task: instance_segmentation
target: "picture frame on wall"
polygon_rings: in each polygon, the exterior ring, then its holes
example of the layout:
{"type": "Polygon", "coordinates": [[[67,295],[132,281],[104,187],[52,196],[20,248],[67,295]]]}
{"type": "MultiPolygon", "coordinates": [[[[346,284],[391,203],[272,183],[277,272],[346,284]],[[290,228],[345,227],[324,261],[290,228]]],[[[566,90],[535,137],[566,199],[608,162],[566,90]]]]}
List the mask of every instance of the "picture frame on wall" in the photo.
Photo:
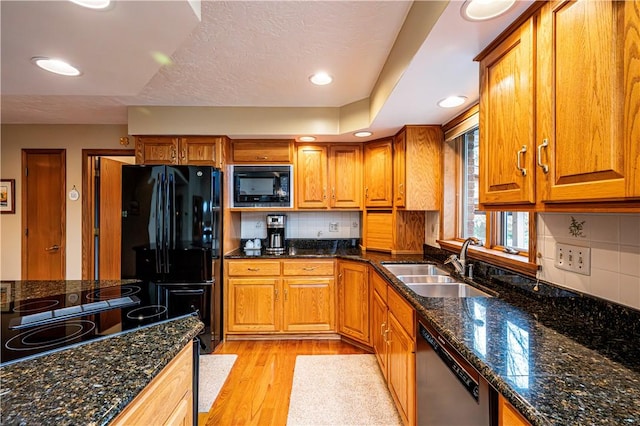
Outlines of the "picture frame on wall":
{"type": "Polygon", "coordinates": [[[0,213],[5,214],[15,214],[15,179],[0,179],[0,213]]]}

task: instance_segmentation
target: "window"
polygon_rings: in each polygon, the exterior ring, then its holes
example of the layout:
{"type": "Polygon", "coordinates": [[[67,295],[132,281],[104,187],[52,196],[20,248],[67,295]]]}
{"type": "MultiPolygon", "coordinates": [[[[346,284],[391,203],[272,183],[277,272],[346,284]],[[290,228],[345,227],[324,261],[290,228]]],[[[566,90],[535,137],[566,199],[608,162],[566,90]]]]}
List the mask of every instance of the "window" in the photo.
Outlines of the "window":
{"type": "Polygon", "coordinates": [[[509,251],[516,251],[522,254],[527,254],[529,250],[529,227],[530,213],[526,212],[507,211],[499,212],[487,212],[479,210],[479,129],[477,125],[452,140],[458,147],[460,167],[458,210],[457,237],[462,240],[472,236],[484,241],[486,246],[493,249],[509,251]]]}

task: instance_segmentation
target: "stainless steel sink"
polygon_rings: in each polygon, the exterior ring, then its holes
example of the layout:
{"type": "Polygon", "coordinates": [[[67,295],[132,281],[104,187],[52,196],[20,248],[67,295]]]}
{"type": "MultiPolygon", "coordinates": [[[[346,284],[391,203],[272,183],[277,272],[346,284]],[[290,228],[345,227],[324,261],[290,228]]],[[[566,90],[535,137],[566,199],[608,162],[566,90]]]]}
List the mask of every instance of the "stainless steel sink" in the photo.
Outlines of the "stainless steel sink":
{"type": "Polygon", "coordinates": [[[407,284],[414,283],[453,283],[457,280],[450,276],[446,275],[398,275],[397,278],[401,281],[407,284]]]}
{"type": "Polygon", "coordinates": [[[464,283],[432,284],[434,283],[415,283],[406,285],[417,294],[421,296],[428,297],[456,298],[461,297],[491,297],[490,295],[474,287],[464,283]]]}
{"type": "Polygon", "coordinates": [[[383,264],[382,266],[388,270],[391,273],[397,276],[418,275],[450,275],[447,271],[436,266],[432,264],[421,264],[418,263],[414,264],[383,264]]]}

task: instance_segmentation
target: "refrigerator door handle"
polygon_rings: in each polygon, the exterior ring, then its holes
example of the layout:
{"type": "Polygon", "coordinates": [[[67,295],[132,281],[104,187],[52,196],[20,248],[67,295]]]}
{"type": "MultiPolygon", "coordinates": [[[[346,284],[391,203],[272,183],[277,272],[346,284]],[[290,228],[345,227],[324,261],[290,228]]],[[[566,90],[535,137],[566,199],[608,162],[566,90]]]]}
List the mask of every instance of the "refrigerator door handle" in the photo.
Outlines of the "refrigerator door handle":
{"type": "Polygon", "coordinates": [[[162,216],[160,215],[162,203],[162,180],[161,175],[159,172],[156,178],[156,195],[155,218],[155,255],[156,263],[155,265],[156,273],[161,273],[162,269],[162,258],[161,251],[162,243],[161,224],[162,216]]]}
{"type": "Polygon", "coordinates": [[[169,255],[170,233],[170,226],[171,222],[170,215],[171,217],[170,210],[169,195],[170,187],[169,183],[170,179],[169,170],[166,177],[164,181],[164,197],[163,209],[164,207],[163,218],[164,224],[163,231],[163,242],[164,264],[164,272],[169,275],[170,264],[169,255]]]}

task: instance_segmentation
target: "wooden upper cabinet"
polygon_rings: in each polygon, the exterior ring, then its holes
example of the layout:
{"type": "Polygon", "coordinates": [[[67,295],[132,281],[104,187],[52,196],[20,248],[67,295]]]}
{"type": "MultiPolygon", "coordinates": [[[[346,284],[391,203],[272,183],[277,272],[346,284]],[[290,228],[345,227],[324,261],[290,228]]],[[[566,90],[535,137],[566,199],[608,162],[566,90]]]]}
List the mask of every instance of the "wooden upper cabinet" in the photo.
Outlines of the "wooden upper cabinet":
{"type": "Polygon", "coordinates": [[[365,207],[393,207],[393,159],[392,138],[364,144],[364,175],[365,207]]]}
{"type": "Polygon", "coordinates": [[[136,139],[136,163],[149,165],[162,164],[185,165],[207,165],[220,168],[223,164],[222,157],[222,138],[211,136],[190,136],[182,137],[160,136],[138,136],[136,139]]]}
{"type": "Polygon", "coordinates": [[[269,140],[258,139],[254,140],[231,140],[230,145],[230,158],[229,163],[251,163],[253,164],[266,163],[292,164],[293,160],[293,140],[269,140]]]}
{"type": "Polygon", "coordinates": [[[196,165],[209,165],[221,168],[223,164],[222,157],[222,138],[218,137],[202,136],[187,136],[179,139],[179,164],[196,165]]]}
{"type": "Polygon", "coordinates": [[[324,209],[328,208],[361,209],[362,167],[362,150],[360,144],[319,144],[317,145],[301,145],[297,147],[296,172],[296,203],[298,208],[324,209]]]}
{"type": "Polygon", "coordinates": [[[639,1],[598,1],[580,0],[573,2],[549,2],[541,10],[537,32],[538,53],[537,142],[540,155],[539,163],[549,168],[538,167],[538,196],[542,202],[567,201],[612,200],[640,196],[640,70],[639,1]]]}
{"type": "Polygon", "coordinates": [[[296,176],[295,182],[296,188],[295,198],[298,208],[328,208],[328,202],[327,153],[327,149],[326,145],[305,145],[297,147],[296,176]]]}
{"type": "Polygon", "coordinates": [[[343,145],[330,145],[329,150],[329,176],[330,196],[329,203],[332,208],[339,208],[360,209],[362,205],[362,148],[360,144],[348,144],[343,145]]]}
{"type": "Polygon", "coordinates": [[[135,154],[137,164],[178,164],[178,138],[165,136],[137,136],[135,154]]]}
{"type": "Polygon", "coordinates": [[[395,207],[404,208],[408,210],[440,210],[442,195],[442,155],[443,133],[440,126],[407,126],[394,137],[394,186],[393,190],[395,207]]]}
{"type": "Polygon", "coordinates": [[[481,204],[510,204],[535,203],[535,172],[534,167],[535,145],[534,134],[535,122],[535,71],[534,18],[530,18],[520,27],[480,61],[480,140],[479,161],[480,165],[479,178],[479,200],[481,204]]]}

